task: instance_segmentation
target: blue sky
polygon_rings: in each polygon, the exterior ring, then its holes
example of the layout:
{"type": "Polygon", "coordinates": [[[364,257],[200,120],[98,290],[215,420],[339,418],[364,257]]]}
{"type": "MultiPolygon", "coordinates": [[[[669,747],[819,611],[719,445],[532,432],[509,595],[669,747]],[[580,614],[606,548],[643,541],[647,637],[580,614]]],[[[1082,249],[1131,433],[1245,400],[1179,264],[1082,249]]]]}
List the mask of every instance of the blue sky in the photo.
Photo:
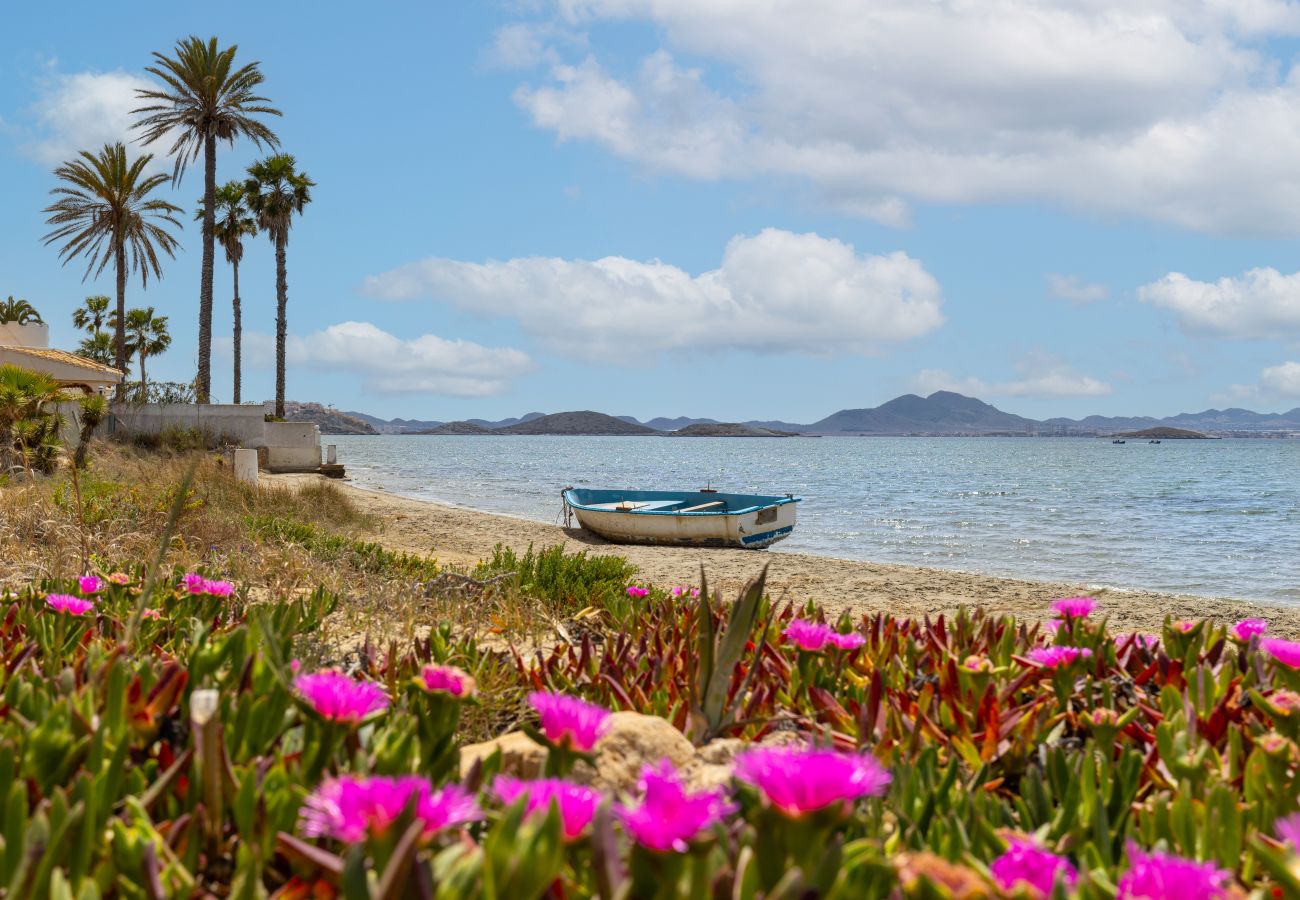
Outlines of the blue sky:
{"type": "MultiPolygon", "coordinates": [[[[124,136],[150,54],[191,33],[239,44],[239,59],[261,61],[284,147],[319,184],[289,243],[290,396],[383,415],[446,420],[589,408],[617,414],[812,421],[840,408],[874,406],[903,392],[955,388],[1022,415],[1169,414],[1231,404],[1276,411],[1300,406],[1300,78],[1292,75],[1300,8],[1285,2],[1003,2],[996,18],[958,4],[844,0],[747,4],[726,0],[545,0],[463,3],[376,3],[360,15],[335,5],[133,3],[130,17],[102,4],[70,3],[56,16],[28,7],[7,13],[0,50],[0,294],[27,297],[45,314],[56,346],[76,345],[69,314],[88,293],[112,293],[111,274],[89,284],[41,243],[52,168],[73,152],[124,136]]],[[[150,365],[151,378],[189,379],[195,363],[200,232],[187,219],[182,252],[146,292],[133,280],[128,305],[150,304],[171,317],[174,348],[150,365]]],[[[273,395],[274,266],[268,241],[255,238],[242,265],[247,399],[273,395]]],[[[217,251],[214,394],[229,398],[230,272],[217,251]]],[[[220,150],[218,180],[239,177],[258,150],[244,145],[220,150]]],[[[170,198],[192,210],[202,179],[194,169],[170,198]]]]}

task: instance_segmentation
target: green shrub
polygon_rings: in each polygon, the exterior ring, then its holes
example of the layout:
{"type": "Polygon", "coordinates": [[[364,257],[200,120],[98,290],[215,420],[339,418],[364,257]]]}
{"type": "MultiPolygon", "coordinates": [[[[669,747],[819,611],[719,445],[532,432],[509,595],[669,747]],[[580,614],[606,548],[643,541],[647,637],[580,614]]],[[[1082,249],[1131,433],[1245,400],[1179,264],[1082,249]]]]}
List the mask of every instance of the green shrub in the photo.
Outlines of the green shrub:
{"type": "Polygon", "coordinates": [[[624,592],[637,569],[621,557],[610,555],[589,556],[586,551],[568,553],[559,545],[536,550],[531,544],[524,556],[519,556],[513,549],[497,544],[490,559],[479,563],[472,574],[480,580],[515,572],[514,586],[524,595],[544,601],[554,614],[572,614],[588,607],[602,607],[624,592]]]}

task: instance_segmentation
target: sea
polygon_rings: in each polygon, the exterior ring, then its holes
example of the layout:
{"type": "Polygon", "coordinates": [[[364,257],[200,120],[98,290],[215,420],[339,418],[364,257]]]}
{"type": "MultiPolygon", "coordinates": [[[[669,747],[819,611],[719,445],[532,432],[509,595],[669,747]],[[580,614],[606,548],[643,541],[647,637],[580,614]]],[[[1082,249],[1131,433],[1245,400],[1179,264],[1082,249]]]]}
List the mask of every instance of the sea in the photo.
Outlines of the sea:
{"type": "Polygon", "coordinates": [[[1110,439],[865,437],[719,438],[494,436],[328,436],[357,486],[550,523],[561,521],[563,487],[696,489],[708,486],[730,492],[799,495],[798,524],[792,536],[770,550],[897,563],[1115,588],[1132,588],[1300,605],[1300,440],[1241,439],[1111,443],[1110,439]]]}

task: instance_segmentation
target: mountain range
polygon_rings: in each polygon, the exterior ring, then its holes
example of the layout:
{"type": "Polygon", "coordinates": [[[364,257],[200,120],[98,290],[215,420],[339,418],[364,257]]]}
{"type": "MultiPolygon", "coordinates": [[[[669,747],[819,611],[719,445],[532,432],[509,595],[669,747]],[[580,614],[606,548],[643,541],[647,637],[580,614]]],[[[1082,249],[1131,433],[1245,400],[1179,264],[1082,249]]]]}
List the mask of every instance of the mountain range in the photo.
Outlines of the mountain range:
{"type": "MultiPolygon", "coordinates": [[[[1002,411],[983,401],[948,391],[939,391],[923,397],[909,393],[872,408],[843,409],[808,425],[771,420],[737,423],[759,429],[820,435],[1029,435],[1091,436],[1158,427],[1173,427],[1222,435],[1300,432],[1300,407],[1281,413],[1259,413],[1240,408],[1214,409],[1162,418],[1089,416],[1083,419],[1053,418],[1039,421],[1002,411]]],[[[644,422],[630,416],[613,416],[587,411],[546,414],[536,412],[496,421],[476,419],[453,423],[402,419],[385,420],[357,412],[344,413],[384,434],[405,434],[435,431],[443,433],[566,434],[646,434],[676,431],[694,424],[721,424],[714,418],[660,417],[644,422]]]]}

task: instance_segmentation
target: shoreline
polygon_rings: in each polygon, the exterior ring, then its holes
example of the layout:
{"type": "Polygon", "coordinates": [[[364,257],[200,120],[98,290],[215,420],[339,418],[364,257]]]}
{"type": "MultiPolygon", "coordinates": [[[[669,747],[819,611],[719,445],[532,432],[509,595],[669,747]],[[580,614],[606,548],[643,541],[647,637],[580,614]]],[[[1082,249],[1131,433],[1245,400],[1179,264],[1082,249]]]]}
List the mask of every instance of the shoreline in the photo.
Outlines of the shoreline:
{"type": "MultiPolygon", "coordinates": [[[[992,612],[1031,619],[1048,618],[1051,599],[1084,594],[1098,598],[1100,610],[1119,629],[1158,632],[1166,615],[1177,618],[1211,618],[1226,624],[1247,617],[1265,618],[1274,635],[1300,635],[1300,609],[1252,601],[1171,594],[1139,589],[1104,587],[1095,591],[1080,583],[1039,581],[893,563],[882,563],[787,552],[613,544],[577,529],[425,499],[410,498],[375,488],[330,480],[364,511],[384,524],[361,535],[392,549],[423,554],[455,567],[469,567],[489,555],[498,542],[522,552],[530,543],[538,547],[563,544],[567,551],[620,555],[637,567],[641,580],[662,588],[697,584],[702,565],[710,584],[719,586],[724,596],[733,595],[766,564],[770,595],[799,605],[815,599],[831,616],[883,612],[916,617],[953,613],[959,605],[982,606],[992,612]]],[[[321,475],[262,475],[263,483],[289,487],[321,475]]]]}

